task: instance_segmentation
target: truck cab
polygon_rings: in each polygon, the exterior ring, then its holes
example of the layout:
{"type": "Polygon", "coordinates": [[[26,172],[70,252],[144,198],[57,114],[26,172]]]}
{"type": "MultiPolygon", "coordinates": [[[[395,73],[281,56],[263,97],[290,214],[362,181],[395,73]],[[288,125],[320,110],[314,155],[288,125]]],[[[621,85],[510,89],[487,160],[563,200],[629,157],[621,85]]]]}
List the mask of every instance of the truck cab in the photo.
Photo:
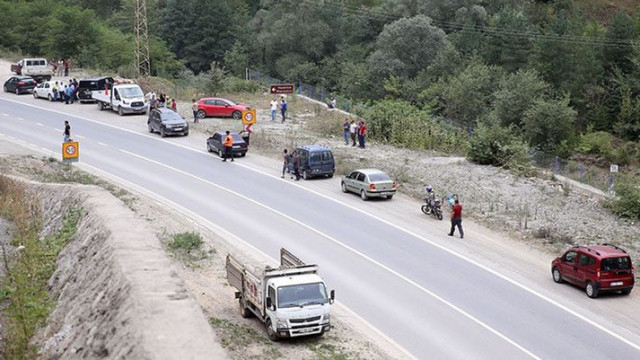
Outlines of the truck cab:
{"type": "Polygon", "coordinates": [[[305,264],[285,249],[281,249],[281,265],[277,268],[266,267],[259,275],[250,271],[248,266],[241,263],[230,255],[227,255],[226,267],[228,282],[238,290],[235,295],[239,302],[241,317],[248,317],[255,316],[265,324],[267,335],[273,342],[283,338],[289,338],[310,335],[321,335],[331,329],[330,316],[331,305],[335,298],[335,291],[327,292],[324,281],[318,274],[318,266],[305,264]]]}
{"type": "Polygon", "coordinates": [[[140,114],[145,114],[149,111],[149,106],[139,85],[135,84],[122,84],[116,85],[106,84],[106,88],[103,90],[92,91],[92,98],[97,101],[99,110],[111,109],[118,112],[120,116],[133,113],[140,114]]]}

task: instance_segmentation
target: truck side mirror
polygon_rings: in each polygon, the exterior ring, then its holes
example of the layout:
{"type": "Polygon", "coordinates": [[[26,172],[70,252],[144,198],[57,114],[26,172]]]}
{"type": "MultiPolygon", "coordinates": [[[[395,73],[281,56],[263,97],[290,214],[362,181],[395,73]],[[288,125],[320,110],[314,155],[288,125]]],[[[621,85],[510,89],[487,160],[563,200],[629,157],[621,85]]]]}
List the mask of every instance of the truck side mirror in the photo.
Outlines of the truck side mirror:
{"type": "Polygon", "coordinates": [[[335,290],[331,290],[330,293],[330,303],[333,303],[335,300],[335,290]]]}
{"type": "Polygon", "coordinates": [[[266,300],[266,304],[267,308],[271,308],[272,306],[272,299],[269,297],[267,297],[266,300]]]}

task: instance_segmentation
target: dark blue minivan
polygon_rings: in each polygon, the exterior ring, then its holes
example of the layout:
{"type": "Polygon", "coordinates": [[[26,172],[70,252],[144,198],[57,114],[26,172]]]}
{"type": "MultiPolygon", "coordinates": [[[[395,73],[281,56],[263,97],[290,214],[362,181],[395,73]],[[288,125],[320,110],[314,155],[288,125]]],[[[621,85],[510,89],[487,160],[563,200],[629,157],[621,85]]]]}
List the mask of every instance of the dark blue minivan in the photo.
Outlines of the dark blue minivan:
{"type": "Polygon", "coordinates": [[[305,180],[315,177],[322,176],[333,177],[335,170],[335,162],[334,157],[329,147],[318,145],[308,145],[306,146],[301,146],[296,149],[298,151],[300,158],[300,165],[299,172],[305,180]]]}

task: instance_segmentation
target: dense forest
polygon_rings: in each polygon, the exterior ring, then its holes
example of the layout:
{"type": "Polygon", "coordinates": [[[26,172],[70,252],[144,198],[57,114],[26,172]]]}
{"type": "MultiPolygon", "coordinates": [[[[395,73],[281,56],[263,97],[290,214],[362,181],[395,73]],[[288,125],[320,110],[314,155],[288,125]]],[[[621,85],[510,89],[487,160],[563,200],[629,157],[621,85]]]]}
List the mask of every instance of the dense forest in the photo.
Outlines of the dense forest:
{"type": "MultiPolygon", "coordinates": [[[[414,135],[429,127],[429,137],[452,132],[458,135],[452,139],[477,162],[512,167],[530,157],[532,150],[566,157],[581,153],[623,165],[640,161],[640,12],[633,1],[563,0],[162,0],[147,0],[153,75],[172,78],[221,70],[228,76],[243,77],[247,67],[280,79],[318,85],[339,96],[364,106],[359,110],[370,120],[372,136],[404,145],[441,149],[444,142],[414,135]]],[[[124,71],[133,65],[133,14],[134,0],[0,0],[0,49],[53,58],[69,57],[79,66],[124,71]]]]}

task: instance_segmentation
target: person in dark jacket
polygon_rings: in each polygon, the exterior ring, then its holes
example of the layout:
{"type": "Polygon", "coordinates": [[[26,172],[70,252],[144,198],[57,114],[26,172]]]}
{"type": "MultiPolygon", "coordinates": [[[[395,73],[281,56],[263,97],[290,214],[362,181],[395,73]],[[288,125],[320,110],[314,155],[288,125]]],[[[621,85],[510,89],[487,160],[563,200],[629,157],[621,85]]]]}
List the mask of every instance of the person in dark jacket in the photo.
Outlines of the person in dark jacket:
{"type": "Polygon", "coordinates": [[[293,157],[292,160],[293,164],[294,174],[296,178],[297,179],[294,180],[299,181],[300,177],[301,177],[299,172],[300,162],[300,158],[298,153],[296,149],[293,153],[293,157]]]}

